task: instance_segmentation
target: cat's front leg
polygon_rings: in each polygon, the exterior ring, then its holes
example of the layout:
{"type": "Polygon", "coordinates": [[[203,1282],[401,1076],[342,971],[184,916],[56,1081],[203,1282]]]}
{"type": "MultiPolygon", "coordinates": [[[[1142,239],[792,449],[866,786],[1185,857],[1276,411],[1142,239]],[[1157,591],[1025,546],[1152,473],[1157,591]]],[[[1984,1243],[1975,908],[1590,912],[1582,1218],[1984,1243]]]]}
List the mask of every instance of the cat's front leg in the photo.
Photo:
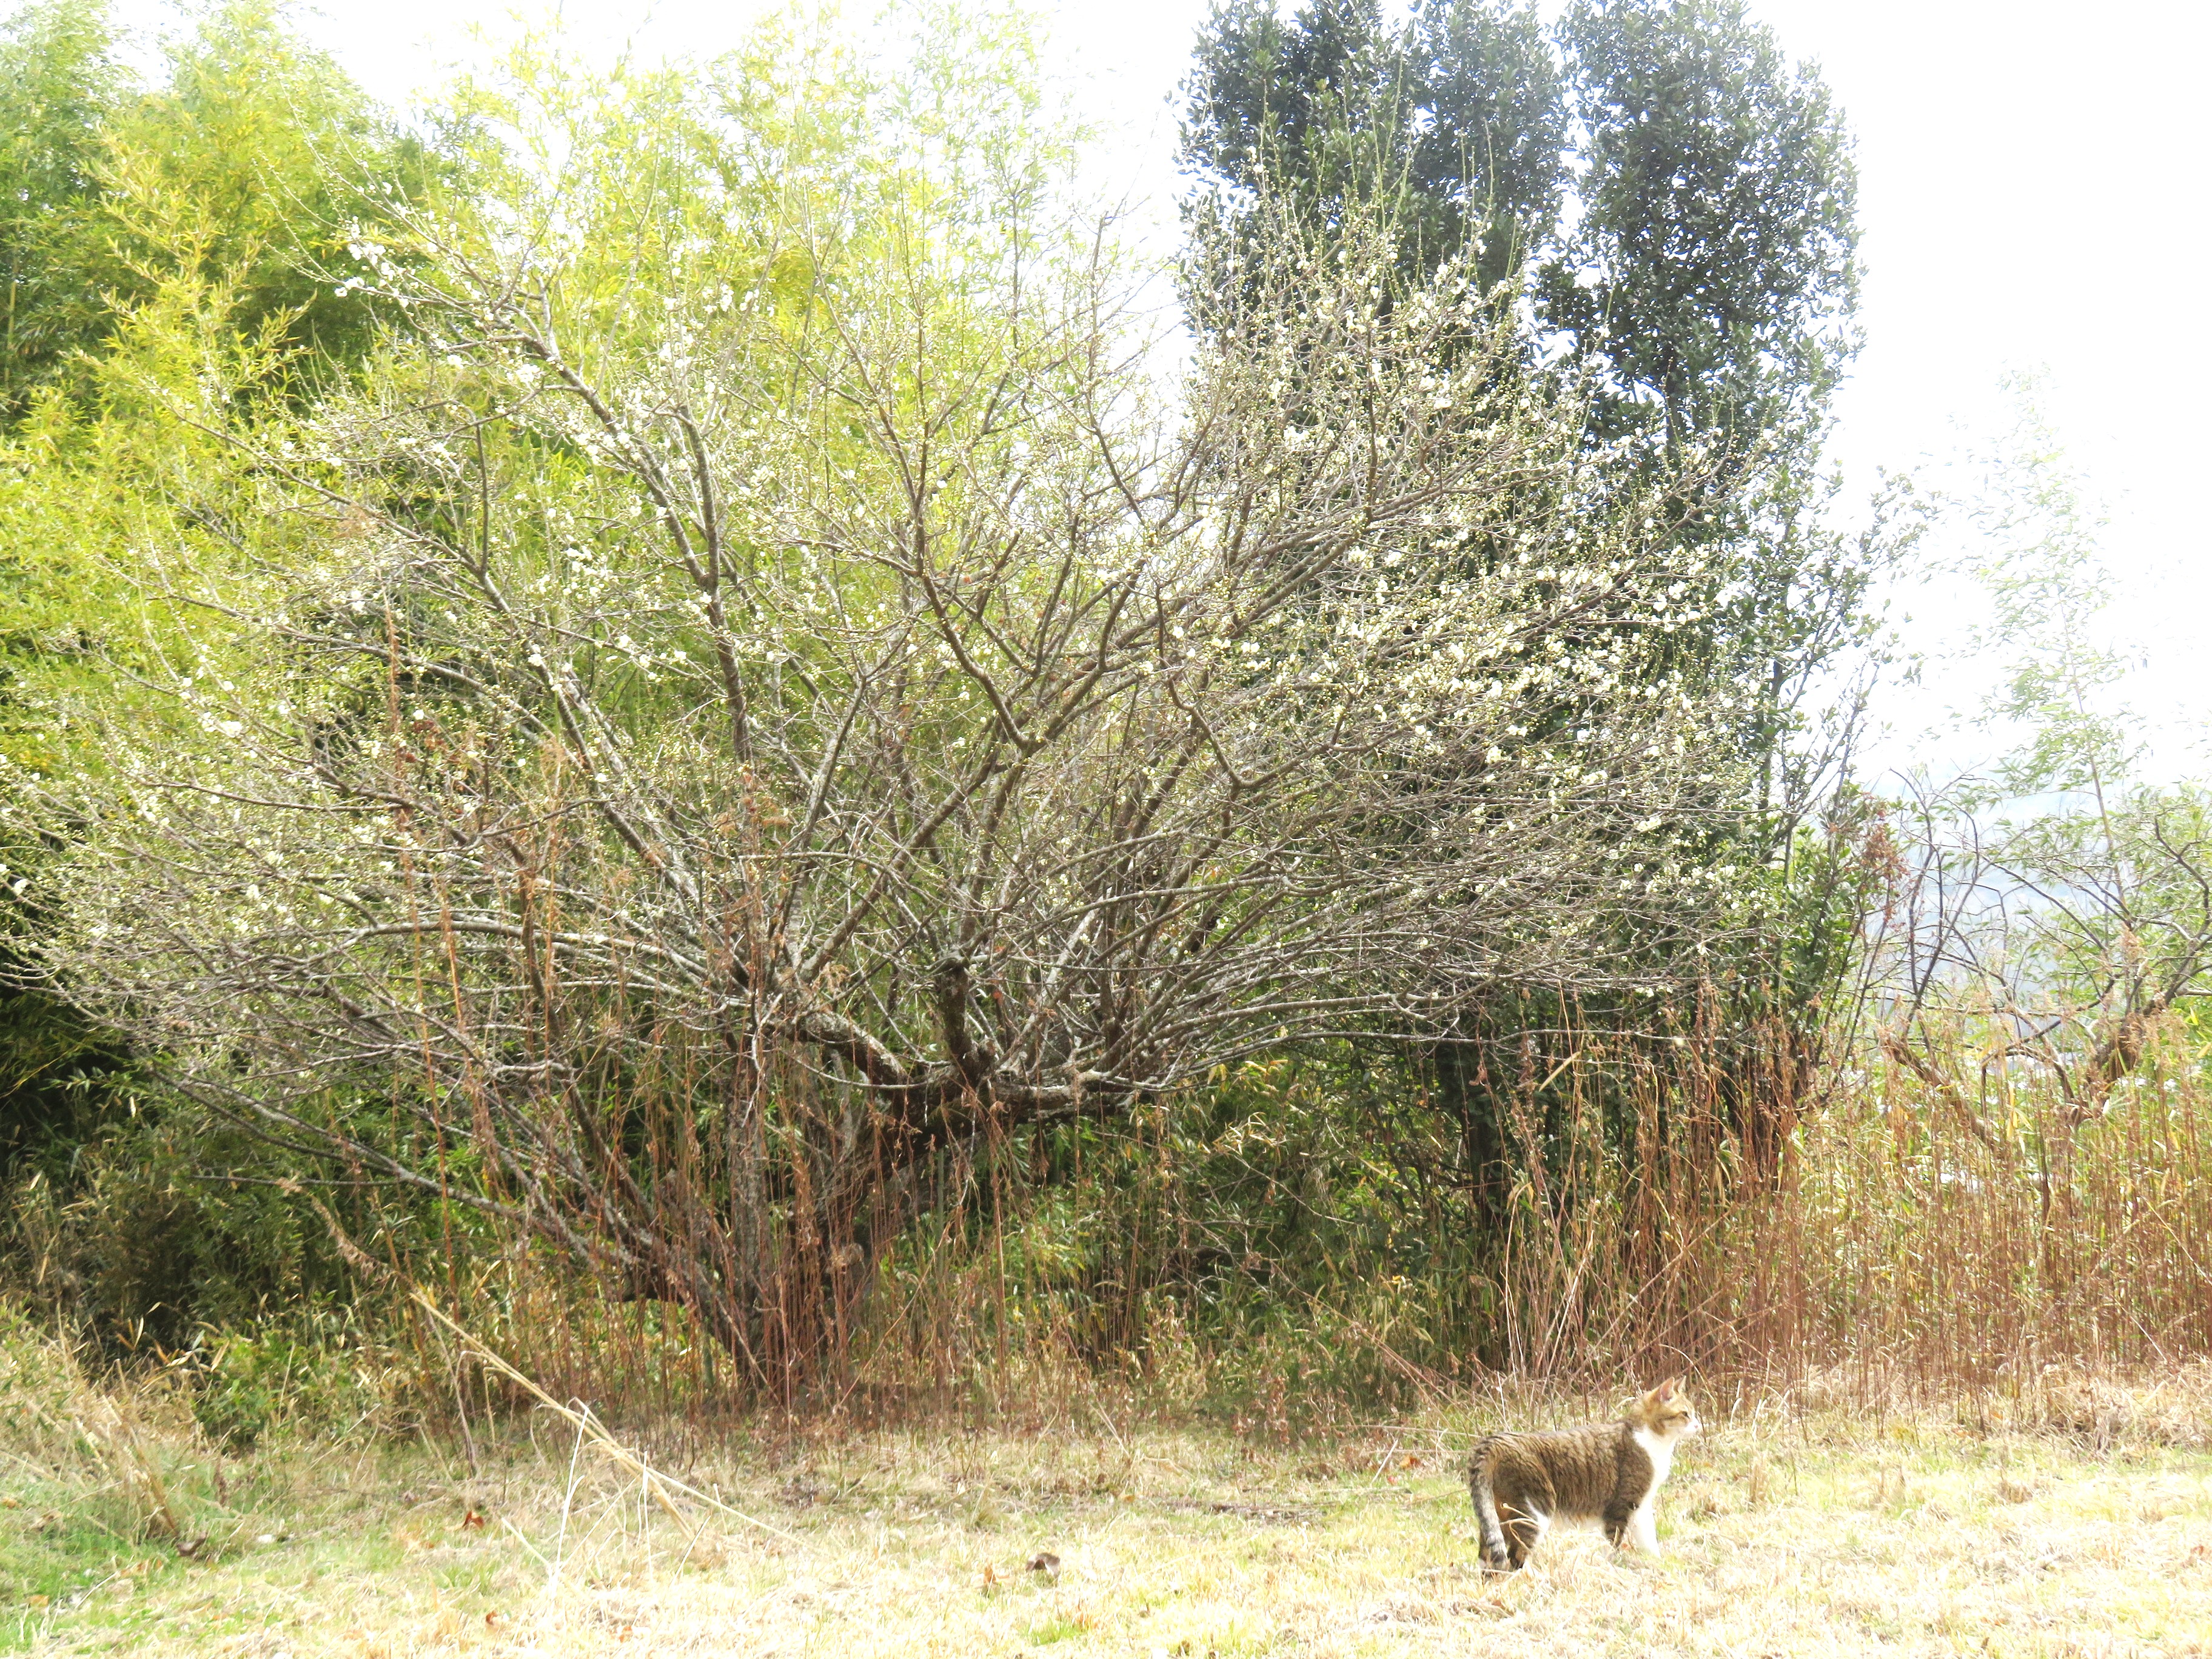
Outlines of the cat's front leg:
{"type": "Polygon", "coordinates": [[[1652,1556],[1658,1554],[1652,1494],[1648,1494],[1642,1501],[1631,1505],[1623,1495],[1617,1495],[1607,1505],[1601,1518],[1606,1536],[1616,1547],[1652,1556]]]}
{"type": "Polygon", "coordinates": [[[1648,1502],[1633,1511],[1626,1531],[1624,1544],[1649,1557],[1656,1558],[1661,1553],[1656,1537],[1655,1507],[1648,1502]]]}

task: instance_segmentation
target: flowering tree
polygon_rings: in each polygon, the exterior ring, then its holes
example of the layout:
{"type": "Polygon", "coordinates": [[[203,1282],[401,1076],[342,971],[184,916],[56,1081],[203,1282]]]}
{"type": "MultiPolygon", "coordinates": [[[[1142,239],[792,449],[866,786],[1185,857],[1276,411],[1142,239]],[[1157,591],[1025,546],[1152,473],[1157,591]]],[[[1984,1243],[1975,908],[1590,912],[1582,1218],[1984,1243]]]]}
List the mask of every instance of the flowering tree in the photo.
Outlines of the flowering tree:
{"type": "MultiPolygon", "coordinates": [[[[1513,347],[1458,264],[1407,287],[1382,226],[1314,235],[1280,213],[1176,384],[1157,376],[1108,234],[1067,211],[1019,91],[923,64],[899,83],[811,80],[783,58],[711,78],[561,88],[489,106],[477,198],[410,217],[409,242],[363,248],[410,327],[361,389],[232,437],[251,453],[245,495],[174,533],[221,547],[221,560],[149,546],[144,677],[175,719],[111,736],[108,769],[64,805],[90,828],[53,886],[52,963],[169,1054],[181,1085],[288,1145],[479,1206],[690,1309],[763,1379],[836,1345],[876,1248],[943,1156],[1044,1121],[1121,1113],[1242,1057],[1335,1033],[1428,1028],[1498,979],[1650,985],[1654,938],[1702,943],[1726,911],[1711,863],[1677,863],[1741,788],[1714,740],[1733,713],[1651,660],[1707,584],[1668,536],[1666,502],[1625,503],[1559,401],[1527,396],[1513,347]]],[[[221,426],[219,386],[183,417],[221,426]]]]}

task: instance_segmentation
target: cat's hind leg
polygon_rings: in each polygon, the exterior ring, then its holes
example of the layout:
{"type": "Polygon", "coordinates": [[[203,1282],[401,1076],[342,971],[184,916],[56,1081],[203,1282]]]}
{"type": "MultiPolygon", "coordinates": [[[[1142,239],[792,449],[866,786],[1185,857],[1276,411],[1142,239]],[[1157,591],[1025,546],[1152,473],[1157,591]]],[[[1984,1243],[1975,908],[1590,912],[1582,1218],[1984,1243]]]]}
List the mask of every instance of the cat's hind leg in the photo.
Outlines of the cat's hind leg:
{"type": "Polygon", "coordinates": [[[1547,1527],[1548,1516],[1535,1508],[1502,1504],[1499,1510],[1500,1523],[1507,1546],[1509,1570],[1518,1571],[1525,1563],[1547,1527]]]}

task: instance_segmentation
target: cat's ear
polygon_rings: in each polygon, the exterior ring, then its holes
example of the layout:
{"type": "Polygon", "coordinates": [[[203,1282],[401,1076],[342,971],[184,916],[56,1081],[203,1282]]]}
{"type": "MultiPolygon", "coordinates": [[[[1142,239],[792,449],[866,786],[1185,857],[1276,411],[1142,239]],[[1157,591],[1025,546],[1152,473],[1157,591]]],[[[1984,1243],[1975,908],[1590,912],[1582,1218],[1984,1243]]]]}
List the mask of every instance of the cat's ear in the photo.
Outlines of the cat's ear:
{"type": "Polygon", "coordinates": [[[1676,1392],[1677,1378],[1669,1378],[1662,1382],[1653,1392],[1652,1397],[1657,1401],[1663,1403],[1672,1399],[1676,1392]]]}

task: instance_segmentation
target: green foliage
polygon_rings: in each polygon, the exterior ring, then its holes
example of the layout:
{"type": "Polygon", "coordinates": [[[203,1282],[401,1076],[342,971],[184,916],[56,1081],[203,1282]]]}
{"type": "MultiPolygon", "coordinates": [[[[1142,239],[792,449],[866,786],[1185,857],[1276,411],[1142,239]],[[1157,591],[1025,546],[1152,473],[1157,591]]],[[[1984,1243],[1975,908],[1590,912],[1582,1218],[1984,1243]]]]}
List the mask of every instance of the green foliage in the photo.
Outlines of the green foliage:
{"type": "Polygon", "coordinates": [[[343,1434],[377,1418],[389,1402],[384,1367],[363,1338],[363,1322],[356,1310],[327,1300],[305,1302],[289,1297],[280,1315],[256,1320],[236,1320],[204,1326],[194,1347],[193,1413],[200,1426],[217,1443],[235,1451],[250,1450],[277,1433],[321,1438],[343,1434]]]}
{"type": "Polygon", "coordinates": [[[1285,15],[1274,0],[1234,0],[1218,8],[1200,37],[1188,88],[1182,156],[1200,181],[1190,204],[1204,280],[1217,280],[1208,250],[1243,235],[1261,191],[1286,195],[1323,222],[1338,222],[1354,204],[1384,207],[1395,219],[1405,269],[1419,273],[1474,246],[1482,284],[1524,283],[1573,365],[1596,378],[1592,432],[1601,441],[1662,434],[1668,446],[1709,441],[1751,465],[1767,450],[1794,451],[1816,434],[1828,397],[1856,344],[1856,178],[1842,122],[1817,74],[1790,64],[1770,31],[1749,20],[1740,0],[1578,0],[1548,40],[1534,9],[1497,0],[1431,0],[1399,23],[1375,0],[1314,0],[1285,15]],[[1575,210],[1559,223],[1563,193],[1575,210]]]}
{"type": "Polygon", "coordinates": [[[0,421],[19,416],[32,390],[56,377],[71,355],[96,347],[112,319],[102,283],[114,275],[98,229],[106,154],[102,131],[124,96],[125,85],[103,0],[43,0],[13,14],[0,40],[0,279],[6,283],[4,337],[0,339],[0,421]]]}
{"type": "Polygon", "coordinates": [[[344,1289],[349,1281],[316,1216],[283,1191],[265,1150],[176,1101],[134,1096],[120,1110],[48,1140],[19,1164],[9,1196],[8,1232],[25,1291],[69,1310],[92,1339],[112,1349],[183,1351],[204,1322],[228,1325],[344,1289]]]}
{"type": "MultiPolygon", "coordinates": [[[[223,431],[362,364],[390,319],[348,281],[366,272],[346,246],[387,209],[429,186],[434,170],[417,144],[390,128],[333,64],[287,32],[276,7],[248,0],[214,7],[172,48],[155,85],[132,85],[104,7],[87,0],[43,0],[15,14],[0,52],[0,272],[9,282],[6,349],[0,356],[0,754],[21,782],[103,765],[94,718],[135,704],[137,721],[163,717],[133,690],[139,674],[177,644],[143,597],[180,573],[153,562],[183,555],[203,578],[235,568],[234,520],[253,485],[223,431]]],[[[40,873],[62,848],[54,840],[14,836],[1,850],[0,1177],[10,1192],[23,1267],[51,1293],[66,1293],[105,1341],[139,1330],[175,1346],[202,1316],[232,1320],[301,1288],[299,1241],[289,1200],[252,1206],[200,1180],[195,1158],[222,1163],[232,1148],[185,1131],[185,1115],[149,1084],[145,1058],[70,1002],[66,988],[33,970],[19,943],[40,929],[40,873]]]]}
{"type": "Polygon", "coordinates": [[[1844,365],[1856,347],[1856,176],[1842,120],[1814,71],[1790,66],[1771,31],[1749,19],[1741,0],[1577,0],[1560,25],[1583,167],[1576,183],[1583,214],[1564,247],[1547,263],[1537,284],[1547,323],[1571,337],[1578,359],[1604,372],[1597,427],[1607,434],[1661,428],[1671,446],[1711,435],[1747,457],[1767,444],[1793,449],[1814,433],[1844,365]]]}
{"type": "Polygon", "coordinates": [[[331,62],[289,34],[269,0],[230,0],[204,14],[194,33],[172,46],[161,84],[134,88],[117,64],[117,42],[97,0],[44,0],[16,15],[0,58],[0,104],[15,131],[0,155],[0,196],[9,216],[0,232],[10,297],[0,413],[20,419],[41,386],[58,387],[82,404],[101,394],[90,359],[172,279],[187,274],[229,289],[232,326],[271,338],[277,366],[318,376],[360,362],[385,321],[350,281],[366,273],[349,248],[362,227],[428,187],[435,170],[419,143],[392,130],[331,62]]]}
{"type": "Polygon", "coordinates": [[[272,331],[279,358],[317,374],[359,362],[372,347],[380,319],[369,297],[353,286],[368,270],[348,250],[364,221],[373,228],[381,209],[418,193],[427,180],[420,145],[393,132],[337,65],[284,29],[276,0],[225,0],[171,54],[167,84],[131,102],[110,124],[109,212],[121,256],[137,280],[127,294],[143,301],[150,282],[186,258],[230,289],[234,325],[247,334],[272,331]]]}
{"type": "MultiPolygon", "coordinates": [[[[1203,38],[1184,153],[1201,175],[1193,284],[1256,246],[1263,210],[1338,234],[1390,218],[1372,319],[1387,325],[1478,247],[1477,284],[1419,376],[1421,409],[1496,396],[1499,443],[1549,421],[1565,483],[1524,466],[1499,516],[1429,563],[1437,520],[1343,593],[1470,592],[1483,572],[1541,562],[1513,603],[1547,605],[1616,550],[1664,599],[1606,618],[1607,667],[1500,737],[1532,755],[1611,740],[1576,728],[1618,708],[1722,691],[1751,762],[1686,760],[1687,826],[1653,820],[1613,836],[1586,878],[1589,950],[1625,965],[1602,991],[1487,980],[1486,1000],[1417,1050],[1328,1033],[1293,1048],[1277,1012],[1202,1084],[1128,1085],[1054,1049],[1018,1120],[955,1056],[971,1018],[930,959],[987,934],[976,895],[1027,872],[1097,861],[1033,853],[954,867],[966,821],[881,780],[957,775],[986,744],[1050,724],[980,696],[930,622],[964,613],[1003,635],[1072,590],[1085,606],[1188,522],[1138,516],[1048,580],[1019,561],[1091,532],[1133,474],[1051,448],[1054,421],[1097,422],[1150,393],[1071,366],[1054,309],[1082,310],[1032,275],[1072,246],[1054,214],[1071,155],[1040,114],[1026,38],[946,32],[890,80],[772,29],[710,73],[630,65],[594,75],[526,40],[497,70],[453,89],[435,155],[249,0],[218,7],[141,88],[88,0],[46,0],[0,46],[0,257],[10,286],[0,438],[0,749],[11,788],[66,781],[83,808],[1,848],[0,1178],[10,1274],[108,1355],[192,1378],[199,1425],[244,1449],[292,1425],[343,1429],[387,1397],[350,1243],[404,1270],[512,1249],[530,1227],[571,1253],[507,1311],[529,1335],[550,1299],[586,1295],[585,1257],[623,1293],[685,1296],[583,1314],[589,1365],[630,1339],[692,1353],[866,1327],[891,1363],[1057,1346],[1102,1372],[1198,1374],[1197,1396],[1245,1419],[1285,1424],[1299,1395],[1407,1401],[1490,1365],[1591,1369],[1713,1334],[1730,1204],[1785,1189],[1798,1110],[1861,956],[1861,922],[1896,869],[1881,814],[1847,792],[1813,811],[1820,756],[1797,752],[1818,675],[1863,638],[1870,574],[1910,534],[1910,501],[1850,542],[1816,528],[1826,402],[1854,344],[1853,173],[1826,92],[1735,0],[1581,0],[1549,37],[1529,7],[1475,0],[1423,4],[1401,25],[1376,0],[1231,0],[1203,38]],[[40,976],[44,882],[96,822],[179,822],[246,853],[173,888],[178,962],[252,928],[330,927],[364,979],[252,1054],[210,991],[128,1045],[79,1009],[112,988],[40,976]],[[760,965],[877,903],[874,891],[802,915],[816,870],[912,857],[910,884],[871,927],[878,957],[748,1003],[760,965]],[[302,758],[361,794],[261,819],[220,790],[125,794],[121,740],[266,806],[302,758]],[[1700,921],[1731,940],[1685,966],[1691,931],[1643,854],[1688,848],[1700,921]],[[775,866],[762,849],[823,812],[885,834],[775,866]],[[1018,530],[994,568],[963,565],[991,499],[1013,501],[1018,530]],[[1491,325],[1527,325],[1479,375],[1430,373],[1491,325]],[[426,946],[426,893],[498,945],[426,946]],[[165,1085],[184,1039],[211,1031],[197,1101],[165,1085]],[[861,623],[919,629],[858,666],[837,654],[861,623]],[[708,897],[654,897],[672,848],[708,897]],[[903,549],[952,550],[909,592],[903,549]],[[1024,493],[1064,471],[1069,514],[1024,493]]],[[[2198,853],[2212,805],[2125,783],[2128,727],[2100,701],[2115,660],[2082,641],[2090,526],[2045,474],[1999,514],[2001,629],[2018,657],[2000,714],[2035,739],[2002,775],[2013,794],[2097,797],[2010,828],[2073,956],[2045,951],[2037,983],[2095,1012],[2082,1030],[2124,1048],[2130,1020],[2195,993],[2212,921],[2198,853]]],[[[1073,933],[977,963],[972,1015],[994,1065],[1019,1021],[997,1010],[1071,964],[1152,1022],[1150,941],[1096,964],[1073,933]]],[[[1345,361],[1260,373],[1247,443],[1298,491],[1345,361]]],[[[1372,755],[1405,800],[1519,758],[1503,745],[1431,771],[1425,720],[1372,755]]],[[[1170,767],[1085,758],[1053,832],[1122,811],[1170,767]]],[[[1463,687],[1534,682],[1580,625],[1538,629],[1504,600],[1499,637],[1524,636],[1463,687]]],[[[1424,820],[1379,793],[1362,857],[1413,860],[1424,820]]],[[[1359,947],[1414,941],[1455,893],[1415,888],[1359,947]]],[[[1290,672],[1257,643],[1207,687],[1224,698],[1290,672]]],[[[1466,825],[1504,844],[1522,809],[1502,783],[1466,825]]],[[[1029,750],[976,775],[1024,811],[1029,750]]],[[[1237,930],[1225,853],[1195,914],[1237,930]]],[[[1376,639],[1464,627],[1439,608],[1374,624],[1376,639]]],[[[1587,783],[1586,829],[1626,797],[1619,773],[1587,783]]]]}
{"type": "MultiPolygon", "coordinates": [[[[1548,384],[1585,419],[1594,463],[1621,491],[1616,507],[1711,605],[1698,625],[1658,629],[1644,668],[1655,690],[1684,685],[1743,688],[1737,746],[1752,763],[1735,821],[1706,832],[1702,865],[1746,925],[1733,951],[1698,964],[1741,1033],[1745,1110],[1784,1075],[1802,1076],[1824,1000],[1838,994],[1852,963],[1866,866],[1807,824],[1815,800],[1832,786],[1853,711],[1813,705],[1824,675],[1868,637],[1873,578],[1911,546],[1919,523],[1909,490],[1893,492],[1856,538],[1826,527],[1832,491],[1816,473],[1827,399],[1856,343],[1855,182],[1846,133],[1817,75],[1796,68],[1736,0],[1583,0],[1547,36],[1533,11],[1489,0],[1424,4],[1402,23],[1363,0],[1323,0],[1286,12],[1269,0],[1240,0],[1213,13],[1189,83],[1183,155],[1200,179],[1191,205],[1199,282],[1214,281],[1271,191],[1328,224],[1354,203],[1379,204],[1396,218],[1404,265],[1424,269],[1480,240],[1481,273],[1537,319],[1527,351],[1553,362],[1548,384]],[[1632,488],[1656,464],[1698,456],[1676,493],[1656,503],[1632,488]]],[[[1517,1040],[1495,1009],[1405,1063],[1468,1120],[1474,1169],[1503,1168],[1508,1137],[1469,1091],[1479,1046],[1517,1040]]],[[[1650,1004],[1561,998],[1540,987],[1511,987],[1498,998],[1540,1031],[1613,1020],[1650,1030],[1650,1004]]],[[[1656,932],[1644,944],[1656,975],[1670,945],[1656,932]]]]}
{"type": "MultiPolygon", "coordinates": [[[[0,994],[0,1054],[10,1069],[0,1080],[0,1184],[11,1185],[35,1171],[50,1182],[71,1180],[77,1155],[114,1109],[128,1109],[125,1099],[136,1079],[126,1044],[51,989],[15,984],[0,994]]],[[[21,972],[21,959],[0,966],[0,972],[21,972]]]]}
{"type": "Polygon", "coordinates": [[[1399,1097],[1395,1073],[1348,1050],[1231,1067],[1124,1126],[1068,1125],[1015,1136],[904,1234],[884,1266],[884,1370],[944,1344],[945,1300],[964,1299],[963,1318],[982,1322],[970,1351],[976,1358],[1057,1346],[1101,1372],[1176,1389],[1194,1406],[1284,1428],[1310,1408],[1346,1401],[1413,1401],[1428,1379],[1465,1376],[1495,1293],[1488,1243],[1468,1224],[1461,1147],[1426,1099],[1399,1097]]]}
{"type": "Polygon", "coordinates": [[[1377,0],[1321,0],[1285,18],[1272,0],[1235,0],[1217,9],[1197,45],[1182,136],[1184,162],[1235,196],[1200,193],[1193,207],[1201,243],[1238,222],[1241,207],[1262,188],[1288,193],[1325,222],[1340,222],[1358,205],[1385,205],[1398,222],[1402,270],[1420,277],[1472,244],[1481,246],[1476,276],[1485,290],[1510,277],[1552,233],[1565,174],[1559,74],[1533,8],[1474,0],[1425,4],[1402,29],[1389,23],[1377,0]]]}

